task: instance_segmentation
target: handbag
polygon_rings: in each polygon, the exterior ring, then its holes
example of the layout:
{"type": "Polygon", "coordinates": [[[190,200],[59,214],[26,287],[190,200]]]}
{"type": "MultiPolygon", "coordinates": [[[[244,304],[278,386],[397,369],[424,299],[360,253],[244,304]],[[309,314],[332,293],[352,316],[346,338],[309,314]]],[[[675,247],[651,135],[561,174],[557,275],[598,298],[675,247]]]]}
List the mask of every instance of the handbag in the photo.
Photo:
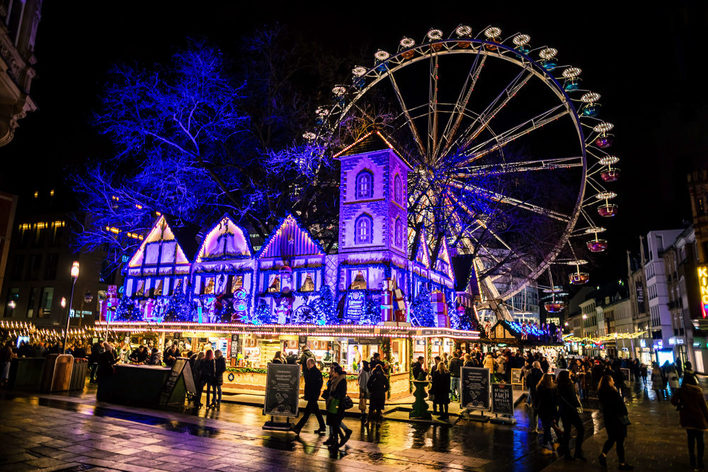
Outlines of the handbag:
{"type": "Polygon", "coordinates": [[[327,412],[331,414],[337,414],[338,412],[339,403],[339,399],[335,398],[331,398],[331,399],[327,408],[327,412]]]}
{"type": "Polygon", "coordinates": [[[347,395],[346,395],[343,400],[343,401],[342,405],[345,410],[351,409],[354,405],[352,399],[347,395]]]}
{"type": "Polygon", "coordinates": [[[619,420],[621,424],[626,426],[631,424],[628,415],[624,415],[619,417],[619,420]]]}

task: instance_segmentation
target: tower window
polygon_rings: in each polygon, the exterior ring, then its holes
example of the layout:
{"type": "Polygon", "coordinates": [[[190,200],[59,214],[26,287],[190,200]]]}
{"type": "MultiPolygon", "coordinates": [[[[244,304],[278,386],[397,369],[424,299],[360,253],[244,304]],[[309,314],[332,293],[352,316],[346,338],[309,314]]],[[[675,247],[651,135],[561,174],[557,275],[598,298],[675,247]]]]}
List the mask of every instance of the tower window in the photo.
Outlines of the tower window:
{"type": "Polygon", "coordinates": [[[357,175],[355,183],[356,183],[356,198],[360,199],[363,198],[373,198],[373,174],[367,170],[363,170],[357,175]]]}
{"type": "Polygon", "coordinates": [[[355,244],[371,244],[373,241],[373,221],[371,217],[366,214],[362,214],[356,219],[355,224],[355,244]]]}
{"type": "Polygon", "coordinates": [[[400,177],[397,173],[394,178],[394,200],[398,203],[402,203],[402,182],[400,177]]]}
{"type": "Polygon", "coordinates": [[[403,246],[403,227],[400,216],[395,220],[394,227],[394,242],[397,247],[402,248],[403,246]]]}

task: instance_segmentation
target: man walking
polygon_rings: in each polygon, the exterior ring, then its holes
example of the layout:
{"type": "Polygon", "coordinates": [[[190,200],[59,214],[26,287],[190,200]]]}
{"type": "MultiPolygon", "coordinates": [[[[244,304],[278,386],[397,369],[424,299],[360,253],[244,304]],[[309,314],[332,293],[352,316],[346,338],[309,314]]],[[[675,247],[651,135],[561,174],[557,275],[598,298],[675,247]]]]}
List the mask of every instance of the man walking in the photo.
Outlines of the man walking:
{"type": "Polygon", "coordinates": [[[311,414],[315,414],[319,424],[319,428],[315,432],[323,436],[326,432],[326,425],[319,409],[318,402],[323,383],[323,378],[322,373],[316,368],[315,358],[308,358],[306,362],[306,369],[304,373],[305,385],[304,397],[307,403],[303,417],[299,421],[292,429],[298,435],[307,422],[311,414]]]}
{"type": "Polygon", "coordinates": [[[450,390],[454,400],[459,400],[460,373],[460,368],[462,367],[462,363],[460,358],[458,352],[455,352],[452,358],[449,363],[449,368],[451,380],[451,386],[450,390]]]}

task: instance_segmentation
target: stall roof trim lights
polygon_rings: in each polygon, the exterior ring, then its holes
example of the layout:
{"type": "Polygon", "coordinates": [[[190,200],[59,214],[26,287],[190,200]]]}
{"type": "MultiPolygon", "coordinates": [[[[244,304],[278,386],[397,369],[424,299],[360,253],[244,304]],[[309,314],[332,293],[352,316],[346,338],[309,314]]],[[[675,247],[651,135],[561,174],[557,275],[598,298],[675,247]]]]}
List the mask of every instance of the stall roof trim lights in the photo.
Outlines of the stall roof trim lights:
{"type": "Polygon", "coordinates": [[[308,231],[299,226],[296,220],[292,214],[288,214],[276,230],[270,236],[268,240],[261,249],[258,255],[259,258],[269,258],[286,260],[292,257],[309,256],[315,255],[320,256],[325,255],[324,251],[311,236],[308,231]]]}
{"type": "Polygon", "coordinates": [[[113,322],[97,321],[94,329],[109,329],[117,331],[126,330],[144,331],[171,332],[176,329],[183,330],[203,331],[207,330],[217,332],[221,329],[227,330],[242,329],[247,333],[257,334],[290,334],[301,333],[315,336],[317,331],[331,331],[322,333],[323,336],[334,335],[364,335],[374,337],[384,336],[409,335],[415,337],[436,337],[445,336],[456,337],[479,338],[480,333],[476,331],[459,330],[448,328],[430,328],[406,326],[380,325],[318,325],[314,324],[294,325],[259,325],[236,323],[197,323],[193,322],[171,323],[125,322],[113,322]],[[280,331],[289,331],[284,333],[280,331]]]}
{"type": "Polygon", "coordinates": [[[442,238],[442,242],[437,259],[436,258],[435,269],[438,272],[446,274],[449,278],[449,279],[454,281],[454,275],[452,270],[452,266],[450,261],[449,250],[446,240],[446,238],[442,238]],[[444,269],[441,262],[445,262],[447,265],[444,269]]]}
{"type": "Polygon", "coordinates": [[[244,229],[238,226],[229,215],[225,214],[219,221],[207,234],[199,250],[196,262],[202,262],[204,258],[205,260],[228,257],[252,257],[252,251],[249,240],[244,229]]]}
{"type": "Polygon", "coordinates": [[[425,229],[421,227],[418,246],[416,254],[415,260],[423,265],[427,268],[430,268],[430,254],[426,236],[425,229]]]}
{"type": "MultiPolygon", "coordinates": [[[[139,248],[129,262],[128,267],[138,267],[142,266],[145,252],[145,248],[148,243],[172,241],[176,241],[175,236],[164,216],[162,214],[157,220],[146,237],[142,242],[139,248]]],[[[178,242],[176,242],[175,264],[189,264],[187,257],[178,242]]]]}

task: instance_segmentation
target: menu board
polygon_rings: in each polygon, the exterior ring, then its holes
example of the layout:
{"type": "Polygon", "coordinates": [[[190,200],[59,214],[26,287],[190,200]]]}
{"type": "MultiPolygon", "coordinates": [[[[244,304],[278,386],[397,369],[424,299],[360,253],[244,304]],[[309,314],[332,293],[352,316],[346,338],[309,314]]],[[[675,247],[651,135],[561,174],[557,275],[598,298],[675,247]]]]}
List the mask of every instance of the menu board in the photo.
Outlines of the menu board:
{"type": "Polygon", "coordinates": [[[518,368],[512,368],[511,371],[511,384],[514,385],[521,385],[523,384],[522,369],[518,368]]]}
{"type": "Polygon", "coordinates": [[[461,408],[470,408],[489,409],[489,401],[490,393],[489,389],[490,381],[490,376],[489,369],[473,367],[461,367],[461,408]]]}
{"type": "Polygon", "coordinates": [[[300,366],[296,364],[283,364],[269,363],[267,367],[265,398],[263,414],[265,415],[287,417],[297,417],[299,403],[298,399],[300,380],[300,366]]]}
{"type": "Polygon", "coordinates": [[[513,416],[514,411],[513,396],[513,388],[511,384],[497,383],[491,384],[492,394],[492,411],[495,413],[511,416],[513,416]]]}
{"type": "Polygon", "coordinates": [[[184,369],[187,362],[187,358],[177,358],[162,388],[160,396],[160,405],[167,405],[171,396],[184,369]]]}

